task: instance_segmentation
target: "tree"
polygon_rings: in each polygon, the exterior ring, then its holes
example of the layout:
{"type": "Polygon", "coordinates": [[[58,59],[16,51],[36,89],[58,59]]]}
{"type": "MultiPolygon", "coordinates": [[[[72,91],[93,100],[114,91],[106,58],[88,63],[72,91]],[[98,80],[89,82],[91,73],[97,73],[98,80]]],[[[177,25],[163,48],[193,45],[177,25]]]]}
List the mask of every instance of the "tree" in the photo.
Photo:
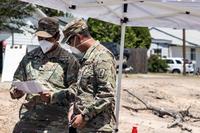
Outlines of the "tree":
{"type": "MultiPolygon", "coordinates": [[[[88,20],[88,24],[91,35],[96,39],[102,42],[115,42],[120,43],[120,39],[121,27],[110,23],[98,20],[89,18],[88,20]]],[[[128,48],[148,48],[150,47],[151,39],[150,34],[148,28],[144,27],[126,27],[125,40],[125,47],[128,48]]]]}
{"type": "Polygon", "coordinates": [[[29,4],[24,3],[17,0],[0,0],[1,1],[0,8],[0,30],[7,30],[16,31],[20,31],[19,27],[24,26],[25,24],[23,20],[23,18],[24,18],[31,15],[31,14],[34,10],[34,8],[29,4]]]}
{"type": "Polygon", "coordinates": [[[120,40],[118,39],[120,36],[120,30],[119,26],[111,24],[111,23],[104,22],[102,21],[89,18],[88,20],[88,24],[91,35],[96,39],[102,42],[117,42],[120,40]]]}
{"type": "Polygon", "coordinates": [[[46,15],[50,17],[57,16],[64,16],[65,15],[64,12],[56,10],[49,8],[40,6],[36,6],[43,11],[46,15]]]}
{"type": "Polygon", "coordinates": [[[151,36],[148,28],[146,27],[132,27],[132,29],[134,32],[136,36],[136,40],[134,46],[134,47],[138,48],[139,47],[144,48],[148,48],[148,49],[150,48],[151,40],[151,36]]]}

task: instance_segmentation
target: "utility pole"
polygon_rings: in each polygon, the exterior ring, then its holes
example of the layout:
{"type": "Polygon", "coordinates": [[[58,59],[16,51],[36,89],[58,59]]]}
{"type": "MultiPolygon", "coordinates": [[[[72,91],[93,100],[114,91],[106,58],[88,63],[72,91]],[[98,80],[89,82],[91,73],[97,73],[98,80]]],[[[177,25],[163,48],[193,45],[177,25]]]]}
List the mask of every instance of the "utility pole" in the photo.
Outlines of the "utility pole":
{"type": "Polygon", "coordinates": [[[183,55],[183,74],[185,77],[186,73],[186,63],[185,65],[186,61],[186,42],[185,33],[185,29],[183,29],[183,48],[182,46],[183,53],[182,51],[183,55]]]}

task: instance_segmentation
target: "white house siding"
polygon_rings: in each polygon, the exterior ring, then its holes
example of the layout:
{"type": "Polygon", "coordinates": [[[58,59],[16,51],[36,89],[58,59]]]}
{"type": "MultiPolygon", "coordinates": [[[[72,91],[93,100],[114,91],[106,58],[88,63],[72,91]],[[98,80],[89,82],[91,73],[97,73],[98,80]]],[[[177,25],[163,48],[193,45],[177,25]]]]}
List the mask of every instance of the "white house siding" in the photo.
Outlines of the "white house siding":
{"type": "MultiPolygon", "coordinates": [[[[173,46],[173,48],[171,45],[170,49],[172,49],[170,51],[172,52],[172,56],[169,57],[182,57],[182,47],[173,46]]],[[[200,68],[200,48],[195,48],[196,50],[196,60],[193,60],[192,62],[194,63],[195,71],[197,71],[197,68],[200,68]]],[[[192,47],[186,47],[186,59],[190,60],[191,61],[191,50],[190,52],[191,48],[192,47]]]]}
{"type": "Polygon", "coordinates": [[[196,68],[200,68],[200,48],[196,48],[196,68]]]}
{"type": "Polygon", "coordinates": [[[147,53],[147,54],[149,58],[151,54],[155,54],[154,51],[156,49],[161,49],[161,57],[168,57],[169,52],[168,45],[166,44],[158,44],[160,45],[153,43],[152,43],[147,53]]]}
{"type": "MultiPolygon", "coordinates": [[[[182,47],[176,46],[170,46],[171,52],[171,56],[169,57],[183,57],[182,47]]],[[[186,59],[190,60],[191,58],[190,52],[191,48],[190,47],[186,47],[186,59]]]]}

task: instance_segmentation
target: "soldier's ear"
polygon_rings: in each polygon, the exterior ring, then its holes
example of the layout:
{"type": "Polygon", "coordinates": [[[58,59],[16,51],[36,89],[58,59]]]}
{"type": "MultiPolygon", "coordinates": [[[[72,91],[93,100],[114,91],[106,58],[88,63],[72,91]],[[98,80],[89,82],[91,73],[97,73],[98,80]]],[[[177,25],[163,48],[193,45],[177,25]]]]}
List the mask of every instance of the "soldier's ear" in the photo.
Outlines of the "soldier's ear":
{"type": "Polygon", "coordinates": [[[79,42],[81,42],[82,39],[83,41],[83,36],[80,34],[78,34],[76,35],[79,42]]]}

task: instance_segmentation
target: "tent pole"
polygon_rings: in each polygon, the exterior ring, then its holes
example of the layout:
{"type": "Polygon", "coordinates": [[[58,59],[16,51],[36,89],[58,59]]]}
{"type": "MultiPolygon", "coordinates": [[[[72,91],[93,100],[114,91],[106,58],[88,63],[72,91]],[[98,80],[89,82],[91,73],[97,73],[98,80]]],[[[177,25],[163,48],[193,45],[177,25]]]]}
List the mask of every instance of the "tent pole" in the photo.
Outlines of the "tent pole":
{"type": "Polygon", "coordinates": [[[126,23],[122,23],[121,26],[121,36],[120,47],[120,51],[119,66],[117,81],[116,94],[116,104],[115,109],[116,123],[115,132],[118,132],[119,120],[120,103],[121,91],[121,87],[122,73],[123,57],[124,49],[125,33],[126,23]]]}
{"type": "Polygon", "coordinates": [[[12,29],[12,47],[14,44],[14,31],[12,29]]]}

